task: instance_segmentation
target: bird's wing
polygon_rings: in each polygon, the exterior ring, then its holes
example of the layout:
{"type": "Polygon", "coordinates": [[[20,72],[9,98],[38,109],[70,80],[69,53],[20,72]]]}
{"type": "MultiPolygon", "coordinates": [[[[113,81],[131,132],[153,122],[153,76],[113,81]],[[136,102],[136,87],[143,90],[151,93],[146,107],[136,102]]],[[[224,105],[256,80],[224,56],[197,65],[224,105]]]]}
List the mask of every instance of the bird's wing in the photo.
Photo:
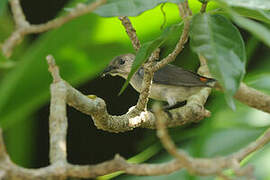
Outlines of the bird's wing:
{"type": "Polygon", "coordinates": [[[182,68],[172,65],[169,64],[160,69],[154,74],[153,81],[154,83],[170,85],[176,86],[180,86],[195,87],[193,86],[202,87],[206,86],[204,87],[211,86],[207,83],[215,81],[215,79],[209,78],[202,76],[190,71],[182,69],[182,68]]]}

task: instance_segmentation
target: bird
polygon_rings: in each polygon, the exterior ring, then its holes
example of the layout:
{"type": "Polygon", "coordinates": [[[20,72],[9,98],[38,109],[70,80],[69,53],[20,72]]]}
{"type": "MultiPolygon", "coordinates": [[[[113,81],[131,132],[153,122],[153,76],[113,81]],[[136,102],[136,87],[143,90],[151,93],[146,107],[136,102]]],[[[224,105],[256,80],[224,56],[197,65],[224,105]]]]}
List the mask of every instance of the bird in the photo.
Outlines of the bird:
{"type": "MultiPolygon", "coordinates": [[[[149,98],[161,101],[166,101],[169,105],[164,109],[168,110],[183,106],[187,103],[187,99],[191,96],[195,94],[205,87],[214,87],[216,81],[215,79],[202,76],[196,73],[171,64],[167,64],[155,72],[153,78],[152,83],[150,89],[149,98]]],[[[134,61],[136,56],[130,53],[115,57],[104,70],[102,76],[110,75],[113,76],[119,76],[125,79],[127,79],[132,67],[134,61]]],[[[144,73],[143,67],[141,67],[132,77],[129,83],[136,91],[140,93],[142,89],[142,85],[144,73]]]]}

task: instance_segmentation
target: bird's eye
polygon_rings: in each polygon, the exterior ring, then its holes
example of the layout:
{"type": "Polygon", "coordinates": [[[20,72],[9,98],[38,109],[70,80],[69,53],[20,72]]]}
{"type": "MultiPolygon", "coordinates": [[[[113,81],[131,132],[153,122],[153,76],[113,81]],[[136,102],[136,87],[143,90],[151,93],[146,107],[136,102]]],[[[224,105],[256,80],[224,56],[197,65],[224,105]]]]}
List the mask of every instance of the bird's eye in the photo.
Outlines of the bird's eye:
{"type": "Polygon", "coordinates": [[[120,66],[121,65],[125,64],[125,60],[121,59],[119,61],[120,66]]]}

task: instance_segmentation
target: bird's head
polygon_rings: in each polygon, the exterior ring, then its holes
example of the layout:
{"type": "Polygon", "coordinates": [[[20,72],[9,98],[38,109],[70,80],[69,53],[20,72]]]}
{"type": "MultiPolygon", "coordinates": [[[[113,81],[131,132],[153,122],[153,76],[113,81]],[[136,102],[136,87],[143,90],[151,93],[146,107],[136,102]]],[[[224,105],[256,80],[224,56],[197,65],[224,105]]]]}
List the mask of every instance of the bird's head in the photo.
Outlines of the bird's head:
{"type": "Polygon", "coordinates": [[[102,74],[102,76],[104,76],[108,74],[113,75],[111,76],[115,76],[117,75],[122,77],[126,79],[131,69],[133,62],[135,58],[135,55],[131,54],[123,54],[125,55],[121,55],[114,58],[105,69],[102,74]]]}

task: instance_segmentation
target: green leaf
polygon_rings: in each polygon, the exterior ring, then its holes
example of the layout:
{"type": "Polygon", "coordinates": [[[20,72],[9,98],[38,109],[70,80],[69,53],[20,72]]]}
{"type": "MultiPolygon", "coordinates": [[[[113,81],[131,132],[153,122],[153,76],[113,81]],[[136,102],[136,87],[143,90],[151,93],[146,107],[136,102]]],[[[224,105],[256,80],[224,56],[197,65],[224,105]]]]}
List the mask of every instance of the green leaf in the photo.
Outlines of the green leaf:
{"type": "Polygon", "coordinates": [[[232,109],[236,109],[233,101],[233,96],[238,89],[239,85],[243,78],[245,73],[245,68],[246,56],[244,44],[243,40],[240,33],[236,27],[228,20],[224,17],[220,15],[212,15],[204,13],[205,14],[199,14],[194,16],[192,20],[190,36],[191,38],[191,46],[194,51],[199,54],[203,55],[208,61],[208,66],[211,73],[225,89],[225,97],[228,104],[232,109]]]}
{"type": "Polygon", "coordinates": [[[126,80],[124,84],[119,93],[119,95],[123,93],[123,92],[126,88],[128,86],[129,82],[134,74],[141,66],[150,56],[154,50],[155,50],[167,42],[171,41],[172,37],[175,37],[176,40],[179,39],[180,33],[181,35],[181,30],[183,26],[183,25],[182,21],[181,23],[173,25],[168,28],[165,29],[161,36],[156,39],[152,41],[147,42],[143,44],[142,45],[138,52],[137,51],[136,57],[132,65],[132,67],[127,79],[126,80]],[[178,38],[174,35],[177,34],[179,35],[178,38]]]}
{"type": "Polygon", "coordinates": [[[215,0],[223,3],[225,3],[230,6],[238,7],[242,7],[252,9],[257,9],[270,10],[270,1],[268,0],[215,0]]]}
{"type": "Polygon", "coordinates": [[[8,1],[9,0],[0,0],[0,17],[2,15],[7,5],[8,1]]]}
{"type": "Polygon", "coordinates": [[[251,33],[259,39],[268,46],[270,47],[270,29],[269,29],[263,25],[257,22],[240,16],[235,12],[231,10],[228,10],[234,22],[239,26],[245,29],[251,33]]]}
{"type": "Polygon", "coordinates": [[[136,16],[146,11],[155,7],[160,4],[165,2],[178,3],[184,2],[184,0],[116,0],[108,0],[107,3],[95,10],[94,13],[104,17],[124,16],[136,16]]]}
{"type": "Polygon", "coordinates": [[[233,7],[232,9],[238,13],[239,15],[243,16],[257,20],[262,21],[266,23],[270,24],[270,10],[253,9],[249,9],[240,7],[233,7]]]}

